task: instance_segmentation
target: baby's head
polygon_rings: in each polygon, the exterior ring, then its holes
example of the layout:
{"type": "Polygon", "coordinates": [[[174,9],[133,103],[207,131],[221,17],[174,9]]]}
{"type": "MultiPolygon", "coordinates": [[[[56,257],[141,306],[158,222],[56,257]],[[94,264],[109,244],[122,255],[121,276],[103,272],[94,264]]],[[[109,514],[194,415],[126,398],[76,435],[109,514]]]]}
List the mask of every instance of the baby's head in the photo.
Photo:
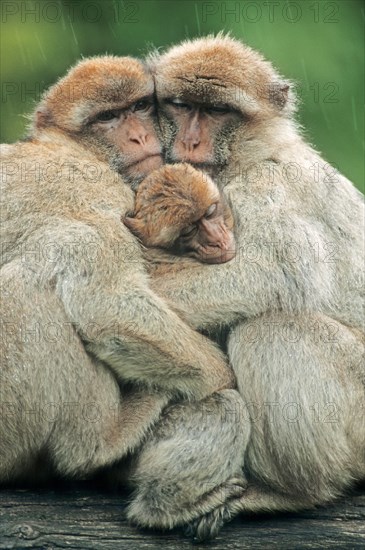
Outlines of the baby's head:
{"type": "Polygon", "coordinates": [[[207,263],[222,263],[231,260],[235,255],[235,243],[233,233],[233,218],[230,210],[222,198],[218,189],[210,177],[188,164],[166,165],[152,173],[144,179],[138,188],[136,196],[135,211],[132,217],[128,217],[123,220],[125,224],[141,241],[146,247],[156,247],[170,250],[172,253],[180,255],[185,254],[207,263]]]}

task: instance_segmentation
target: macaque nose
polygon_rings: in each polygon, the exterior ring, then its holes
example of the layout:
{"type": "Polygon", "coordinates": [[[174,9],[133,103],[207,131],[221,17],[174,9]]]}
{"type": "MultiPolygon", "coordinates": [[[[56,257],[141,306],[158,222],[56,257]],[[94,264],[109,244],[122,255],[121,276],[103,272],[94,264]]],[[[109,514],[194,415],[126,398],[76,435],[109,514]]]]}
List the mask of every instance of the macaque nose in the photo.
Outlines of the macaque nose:
{"type": "Polygon", "coordinates": [[[193,151],[200,143],[200,138],[195,134],[189,134],[187,133],[184,137],[183,141],[182,139],[184,145],[189,151],[193,151]]]}
{"type": "Polygon", "coordinates": [[[128,135],[129,141],[130,141],[139,145],[144,146],[146,145],[148,137],[148,133],[144,131],[139,131],[141,132],[130,132],[129,137],[128,135]]]}
{"type": "Polygon", "coordinates": [[[201,142],[200,133],[199,115],[197,112],[190,121],[188,126],[183,136],[182,141],[185,147],[189,152],[193,152],[194,150],[201,142]]]}
{"type": "Polygon", "coordinates": [[[229,243],[228,234],[223,225],[219,223],[212,222],[212,221],[202,218],[199,223],[204,230],[205,244],[210,247],[217,247],[223,250],[228,249],[229,243]]]}
{"type": "Polygon", "coordinates": [[[134,124],[130,124],[128,131],[127,137],[129,141],[142,146],[145,146],[147,142],[149,135],[148,131],[146,130],[142,124],[139,124],[135,122],[134,124]]]}

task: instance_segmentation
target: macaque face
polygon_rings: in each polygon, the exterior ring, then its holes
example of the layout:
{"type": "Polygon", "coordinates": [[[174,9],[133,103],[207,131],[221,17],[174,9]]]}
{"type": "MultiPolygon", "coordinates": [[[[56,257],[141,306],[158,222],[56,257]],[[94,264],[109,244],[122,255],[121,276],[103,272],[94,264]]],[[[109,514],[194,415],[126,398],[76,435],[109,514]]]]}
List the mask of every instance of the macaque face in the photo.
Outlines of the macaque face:
{"type": "Polygon", "coordinates": [[[97,114],[91,122],[92,131],[107,142],[115,146],[119,152],[121,169],[126,177],[131,181],[138,181],[162,165],[162,149],[154,127],[154,102],[152,96],[147,96],[126,107],[103,111],[97,114]]]}
{"type": "Polygon", "coordinates": [[[204,263],[224,263],[229,261],[235,257],[235,242],[232,230],[232,219],[224,215],[224,208],[221,199],[212,203],[201,218],[190,224],[181,231],[180,235],[173,245],[171,250],[180,255],[189,255],[204,263]]]}
{"type": "Polygon", "coordinates": [[[157,123],[154,102],[154,82],[150,73],[140,61],[127,57],[102,56],[81,61],[73,68],[57,83],[46,92],[35,113],[34,122],[34,133],[41,132],[48,129],[64,132],[108,163],[112,169],[122,174],[133,185],[162,164],[162,148],[156,131],[157,123]]]}
{"type": "Polygon", "coordinates": [[[235,145],[254,140],[257,136],[257,124],[259,123],[265,136],[265,125],[270,125],[271,117],[287,116],[291,110],[286,108],[288,101],[289,86],[260,55],[245,47],[237,41],[222,36],[188,41],[171,48],[165,53],[152,55],[149,60],[151,70],[154,75],[159,116],[167,162],[189,162],[214,177],[232,160],[232,153],[238,152],[235,145]]]}
{"type": "Polygon", "coordinates": [[[167,134],[169,142],[165,143],[167,162],[188,162],[214,176],[218,170],[226,164],[230,153],[228,145],[234,130],[241,122],[243,117],[239,112],[224,104],[199,104],[172,97],[162,100],[160,106],[161,116],[169,128],[167,134]]]}
{"type": "Polygon", "coordinates": [[[136,195],[135,211],[132,217],[128,217],[123,220],[126,226],[137,235],[145,246],[163,248],[176,255],[187,255],[206,263],[222,263],[231,260],[235,255],[235,242],[233,234],[233,218],[229,208],[224,201],[212,179],[206,174],[185,163],[185,164],[166,165],[150,174],[139,186],[136,195]]]}

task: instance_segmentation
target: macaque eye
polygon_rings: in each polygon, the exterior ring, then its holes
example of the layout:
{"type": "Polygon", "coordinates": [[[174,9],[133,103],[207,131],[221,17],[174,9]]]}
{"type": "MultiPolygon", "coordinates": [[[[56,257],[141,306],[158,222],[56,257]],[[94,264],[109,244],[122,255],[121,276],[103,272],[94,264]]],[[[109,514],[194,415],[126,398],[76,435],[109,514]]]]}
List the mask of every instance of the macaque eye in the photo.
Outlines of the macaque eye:
{"type": "Polygon", "coordinates": [[[184,228],[182,229],[181,234],[182,237],[189,237],[193,235],[196,231],[197,229],[196,225],[191,225],[184,228]]]}
{"type": "Polygon", "coordinates": [[[114,119],[119,117],[120,113],[119,111],[111,110],[107,111],[105,111],[97,115],[95,122],[108,122],[114,119]]]}
{"type": "Polygon", "coordinates": [[[192,105],[189,104],[182,101],[182,100],[175,98],[177,99],[172,99],[166,100],[166,102],[174,107],[179,109],[190,110],[192,109],[192,105]]]}
{"type": "Polygon", "coordinates": [[[217,208],[217,203],[214,203],[208,208],[204,215],[204,218],[209,218],[213,216],[216,212],[217,208]]]}
{"type": "Polygon", "coordinates": [[[205,110],[208,114],[226,114],[230,112],[231,110],[228,105],[227,105],[221,104],[223,105],[215,105],[207,106],[205,110]]]}
{"type": "Polygon", "coordinates": [[[139,100],[141,101],[137,101],[132,107],[132,110],[133,112],[138,111],[145,111],[149,110],[152,106],[152,105],[151,101],[147,100],[139,100]]]}

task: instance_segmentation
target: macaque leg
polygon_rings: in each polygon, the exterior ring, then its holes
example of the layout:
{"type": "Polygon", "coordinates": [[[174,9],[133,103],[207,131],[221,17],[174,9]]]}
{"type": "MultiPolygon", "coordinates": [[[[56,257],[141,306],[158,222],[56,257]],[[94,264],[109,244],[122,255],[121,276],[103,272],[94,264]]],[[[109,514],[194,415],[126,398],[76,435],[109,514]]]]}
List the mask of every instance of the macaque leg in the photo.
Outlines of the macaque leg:
{"type": "Polygon", "coordinates": [[[224,523],[239,512],[239,504],[246,487],[246,481],[242,473],[245,448],[248,440],[250,427],[246,409],[237,392],[233,390],[223,390],[199,402],[170,406],[165,412],[158,426],[154,429],[152,437],[145,443],[135,462],[132,478],[137,486],[134,499],[127,512],[128,518],[142,527],[163,528],[171,528],[183,524],[190,524],[189,533],[201,540],[215,535],[224,523]]]}
{"type": "Polygon", "coordinates": [[[238,388],[250,412],[251,420],[251,434],[245,457],[245,469],[249,474],[249,486],[242,500],[242,510],[250,512],[261,511],[296,510],[324,503],[339,495],[355,481],[365,479],[365,420],[364,416],[365,380],[363,335],[357,329],[351,329],[324,315],[293,316],[282,314],[268,314],[240,324],[231,333],[228,344],[228,353],[237,378],[238,388]]]}
{"type": "Polygon", "coordinates": [[[128,515],[141,525],[162,528],[195,521],[191,531],[201,538],[215,534],[223,522],[239,511],[238,504],[246,486],[242,471],[244,452],[249,432],[248,414],[237,391],[225,389],[201,402],[184,403],[168,406],[166,397],[121,389],[111,371],[89,357],[53,292],[27,284],[26,275],[20,263],[14,262],[1,269],[0,276],[2,299],[2,344],[3,360],[0,372],[0,483],[17,482],[37,482],[39,470],[44,478],[56,475],[64,477],[84,478],[113,465],[113,472],[123,458],[134,453],[136,462],[131,468],[136,486],[136,494],[128,515]]]}
{"type": "Polygon", "coordinates": [[[86,477],[99,468],[115,462],[137,446],[145,434],[158,419],[167,401],[165,397],[121,390],[112,371],[93,360],[86,352],[73,326],[65,315],[61,304],[52,291],[40,290],[26,283],[26,273],[19,261],[6,265],[0,272],[2,307],[1,331],[0,408],[0,483],[19,481],[38,481],[40,473],[42,478],[55,474],[70,477],[86,477]]]}

